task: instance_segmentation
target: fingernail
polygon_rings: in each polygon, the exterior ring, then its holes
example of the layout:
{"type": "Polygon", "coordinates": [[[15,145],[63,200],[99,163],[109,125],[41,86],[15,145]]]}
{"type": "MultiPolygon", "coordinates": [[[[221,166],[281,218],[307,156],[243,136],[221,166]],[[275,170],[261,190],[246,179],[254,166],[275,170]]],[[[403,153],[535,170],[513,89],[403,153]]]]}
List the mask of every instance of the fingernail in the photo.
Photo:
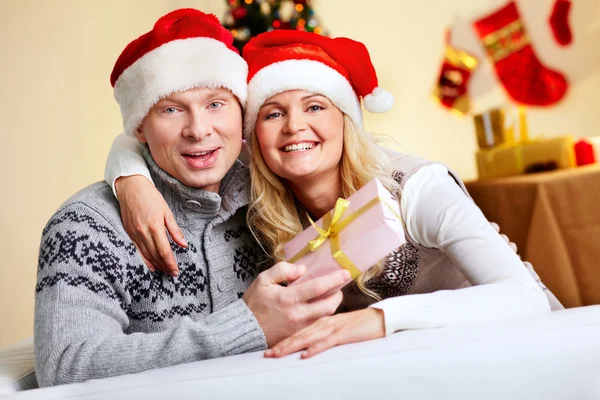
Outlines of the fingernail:
{"type": "Polygon", "coordinates": [[[281,349],[279,348],[275,348],[273,351],[274,355],[277,355],[281,353],[281,349]]]}
{"type": "Polygon", "coordinates": [[[303,352],[301,355],[302,358],[306,358],[308,356],[308,352],[303,352]]]}
{"type": "Polygon", "coordinates": [[[172,275],[175,277],[179,276],[180,272],[178,271],[172,271],[172,275]]]}
{"type": "Polygon", "coordinates": [[[297,270],[299,274],[304,274],[306,270],[306,267],[303,265],[298,265],[297,270]]]}
{"type": "Polygon", "coordinates": [[[273,355],[273,351],[271,349],[267,349],[269,350],[265,351],[264,355],[265,357],[269,357],[273,355]]]}
{"type": "Polygon", "coordinates": [[[344,270],[341,271],[342,276],[344,280],[349,280],[351,279],[351,275],[349,271],[344,269],[344,270]]]}

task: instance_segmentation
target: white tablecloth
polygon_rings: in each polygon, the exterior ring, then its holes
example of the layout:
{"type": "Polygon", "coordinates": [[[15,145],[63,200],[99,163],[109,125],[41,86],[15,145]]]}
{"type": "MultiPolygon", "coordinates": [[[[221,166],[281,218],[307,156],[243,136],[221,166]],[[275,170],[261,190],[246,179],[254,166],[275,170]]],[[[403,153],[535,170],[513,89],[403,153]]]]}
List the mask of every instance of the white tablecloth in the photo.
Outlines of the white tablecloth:
{"type": "Polygon", "coordinates": [[[10,399],[78,399],[85,400],[116,399],[294,399],[423,399],[600,399],[600,306],[591,306],[524,318],[499,320],[482,324],[456,326],[449,328],[401,332],[384,339],[338,347],[308,360],[300,360],[298,354],[281,359],[265,359],[260,352],[182,365],[135,374],[83,383],[29,391],[6,397],[10,399]]]}

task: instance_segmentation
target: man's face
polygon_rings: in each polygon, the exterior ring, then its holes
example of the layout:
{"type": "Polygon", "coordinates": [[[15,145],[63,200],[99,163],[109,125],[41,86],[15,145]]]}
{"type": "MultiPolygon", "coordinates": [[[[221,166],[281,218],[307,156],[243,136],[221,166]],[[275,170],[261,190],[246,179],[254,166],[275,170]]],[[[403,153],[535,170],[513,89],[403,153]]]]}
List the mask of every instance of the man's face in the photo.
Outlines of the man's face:
{"type": "Polygon", "coordinates": [[[236,98],[228,89],[198,88],[172,94],[158,102],[149,112],[136,134],[139,141],[148,145],[153,158],[159,167],[187,186],[218,192],[221,181],[239,156],[242,145],[242,115],[241,108],[236,98]]]}

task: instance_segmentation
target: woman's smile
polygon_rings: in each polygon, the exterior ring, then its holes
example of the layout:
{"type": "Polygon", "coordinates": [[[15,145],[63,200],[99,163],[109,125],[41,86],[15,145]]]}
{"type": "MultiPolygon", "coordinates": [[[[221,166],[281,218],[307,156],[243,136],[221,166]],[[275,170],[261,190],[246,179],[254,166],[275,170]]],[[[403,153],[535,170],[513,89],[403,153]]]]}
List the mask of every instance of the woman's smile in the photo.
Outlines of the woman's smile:
{"type": "Polygon", "coordinates": [[[320,144],[317,142],[305,141],[303,142],[287,144],[280,148],[280,151],[287,154],[301,153],[305,153],[310,151],[316,148],[320,144]]]}

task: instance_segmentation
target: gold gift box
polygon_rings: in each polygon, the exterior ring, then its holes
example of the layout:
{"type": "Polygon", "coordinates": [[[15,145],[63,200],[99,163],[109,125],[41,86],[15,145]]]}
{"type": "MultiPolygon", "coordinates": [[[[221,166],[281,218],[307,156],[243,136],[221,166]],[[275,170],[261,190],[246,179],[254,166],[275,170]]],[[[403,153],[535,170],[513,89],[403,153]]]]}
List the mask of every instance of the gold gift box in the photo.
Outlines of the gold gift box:
{"type": "Polygon", "coordinates": [[[506,133],[504,127],[504,113],[502,109],[493,109],[481,114],[479,114],[474,116],[474,123],[477,136],[478,145],[480,149],[487,149],[506,142],[506,133]],[[487,124],[487,130],[486,127],[486,122],[487,124]]]}
{"type": "Polygon", "coordinates": [[[544,138],[517,144],[505,145],[489,149],[477,151],[476,156],[479,178],[483,179],[500,177],[574,167],[575,165],[574,143],[572,135],[553,138],[544,138]]]}
{"type": "Polygon", "coordinates": [[[474,116],[473,120],[479,149],[488,149],[509,143],[520,142],[528,142],[528,130],[525,111],[525,107],[519,107],[517,113],[510,109],[507,113],[503,108],[494,108],[474,116]]]}

